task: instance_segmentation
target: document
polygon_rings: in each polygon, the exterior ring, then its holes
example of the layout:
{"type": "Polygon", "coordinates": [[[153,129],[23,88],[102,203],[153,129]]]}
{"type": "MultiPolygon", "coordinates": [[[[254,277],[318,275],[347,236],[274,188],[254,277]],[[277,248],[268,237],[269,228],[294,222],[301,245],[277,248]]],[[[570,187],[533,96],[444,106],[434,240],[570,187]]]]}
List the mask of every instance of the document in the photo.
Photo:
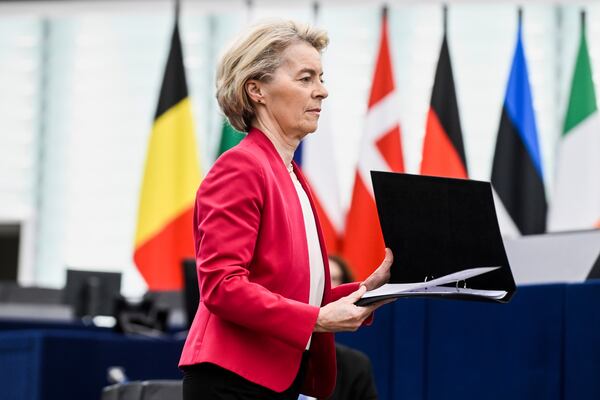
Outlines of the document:
{"type": "Polygon", "coordinates": [[[412,283],[391,283],[385,284],[379,288],[366,292],[363,296],[356,304],[362,306],[377,302],[382,300],[401,297],[444,297],[467,298],[471,296],[497,300],[501,299],[507,295],[507,291],[500,290],[471,289],[460,285],[469,278],[471,278],[500,268],[496,267],[483,267],[467,269],[428,281],[412,283]],[[454,286],[442,286],[454,283],[454,286]]]}
{"type": "Polygon", "coordinates": [[[394,261],[390,269],[391,277],[389,283],[375,290],[366,293],[357,304],[366,304],[388,298],[401,297],[435,297],[440,298],[508,302],[516,290],[515,284],[505,251],[496,216],[490,182],[385,172],[371,171],[371,176],[381,230],[385,244],[394,253],[394,261]]]}

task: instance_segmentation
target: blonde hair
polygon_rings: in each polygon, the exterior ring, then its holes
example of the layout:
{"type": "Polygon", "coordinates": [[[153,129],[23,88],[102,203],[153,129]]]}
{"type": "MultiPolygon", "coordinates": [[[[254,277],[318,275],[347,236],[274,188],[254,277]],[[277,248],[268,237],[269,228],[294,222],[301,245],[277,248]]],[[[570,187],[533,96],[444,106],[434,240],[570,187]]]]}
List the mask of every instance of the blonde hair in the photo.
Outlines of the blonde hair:
{"type": "Polygon", "coordinates": [[[248,132],[255,114],[254,107],[245,89],[246,82],[251,79],[268,82],[282,61],[281,55],[284,50],[291,45],[298,42],[306,42],[320,52],[328,45],[329,39],[325,31],[308,25],[291,21],[272,21],[257,25],[241,36],[232,44],[222,57],[217,67],[216,86],[216,97],[220,107],[232,126],[239,131],[248,132]]]}

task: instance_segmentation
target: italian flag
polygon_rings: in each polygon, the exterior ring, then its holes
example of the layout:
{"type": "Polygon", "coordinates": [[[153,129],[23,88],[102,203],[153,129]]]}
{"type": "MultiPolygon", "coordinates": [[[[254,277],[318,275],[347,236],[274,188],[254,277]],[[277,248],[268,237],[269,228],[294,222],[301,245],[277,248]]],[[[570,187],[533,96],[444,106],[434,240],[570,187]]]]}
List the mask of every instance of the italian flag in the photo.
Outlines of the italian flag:
{"type": "Polygon", "coordinates": [[[558,157],[556,182],[550,211],[548,224],[549,230],[556,231],[580,229],[587,229],[600,226],[600,123],[585,32],[584,15],[582,15],[580,43],[573,76],[570,95],[558,157]]]}

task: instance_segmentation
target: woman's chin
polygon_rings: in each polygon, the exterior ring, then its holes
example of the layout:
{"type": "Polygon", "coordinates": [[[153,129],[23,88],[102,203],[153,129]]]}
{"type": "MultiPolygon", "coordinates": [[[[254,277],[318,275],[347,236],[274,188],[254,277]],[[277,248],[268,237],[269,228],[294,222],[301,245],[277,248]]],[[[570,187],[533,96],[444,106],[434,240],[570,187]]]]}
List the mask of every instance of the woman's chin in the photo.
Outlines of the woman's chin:
{"type": "Polygon", "coordinates": [[[308,125],[305,127],[305,131],[304,136],[308,135],[309,134],[313,133],[318,129],[318,125],[316,122],[313,124],[308,125]]]}

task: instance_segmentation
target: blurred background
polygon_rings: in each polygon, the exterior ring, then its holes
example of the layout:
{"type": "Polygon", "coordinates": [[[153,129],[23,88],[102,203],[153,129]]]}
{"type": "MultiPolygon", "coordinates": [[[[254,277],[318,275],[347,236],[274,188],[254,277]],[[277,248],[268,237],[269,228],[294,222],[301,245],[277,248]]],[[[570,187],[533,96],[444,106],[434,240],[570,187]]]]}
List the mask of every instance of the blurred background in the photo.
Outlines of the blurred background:
{"type": "MultiPolygon", "coordinates": [[[[174,21],[174,9],[172,1],[4,1],[0,2],[0,138],[0,229],[2,240],[2,272],[4,279],[15,278],[24,285],[63,287],[66,267],[123,272],[123,293],[138,297],[147,289],[132,260],[138,203],[145,158],[174,21]]],[[[535,1],[528,2],[456,1],[448,3],[448,37],[469,177],[489,181],[496,138],[517,34],[517,7],[523,8],[523,43],[527,59],[547,196],[551,204],[557,146],[562,129],[579,39],[581,9],[587,10],[587,30],[592,69],[600,58],[600,3],[535,1]]],[[[248,24],[272,16],[317,23],[329,31],[331,42],[323,57],[326,84],[331,96],[323,103],[335,144],[331,160],[336,165],[342,211],[349,207],[380,33],[381,2],[321,0],[316,15],[313,1],[196,1],[181,1],[180,31],[202,173],[206,173],[217,156],[223,118],[214,99],[215,63],[228,42],[248,24]]],[[[442,3],[435,1],[389,1],[390,48],[398,97],[398,109],[406,172],[418,173],[432,87],[443,34],[442,3]]],[[[597,72],[593,73],[597,93],[599,81],[597,72]]]]}

